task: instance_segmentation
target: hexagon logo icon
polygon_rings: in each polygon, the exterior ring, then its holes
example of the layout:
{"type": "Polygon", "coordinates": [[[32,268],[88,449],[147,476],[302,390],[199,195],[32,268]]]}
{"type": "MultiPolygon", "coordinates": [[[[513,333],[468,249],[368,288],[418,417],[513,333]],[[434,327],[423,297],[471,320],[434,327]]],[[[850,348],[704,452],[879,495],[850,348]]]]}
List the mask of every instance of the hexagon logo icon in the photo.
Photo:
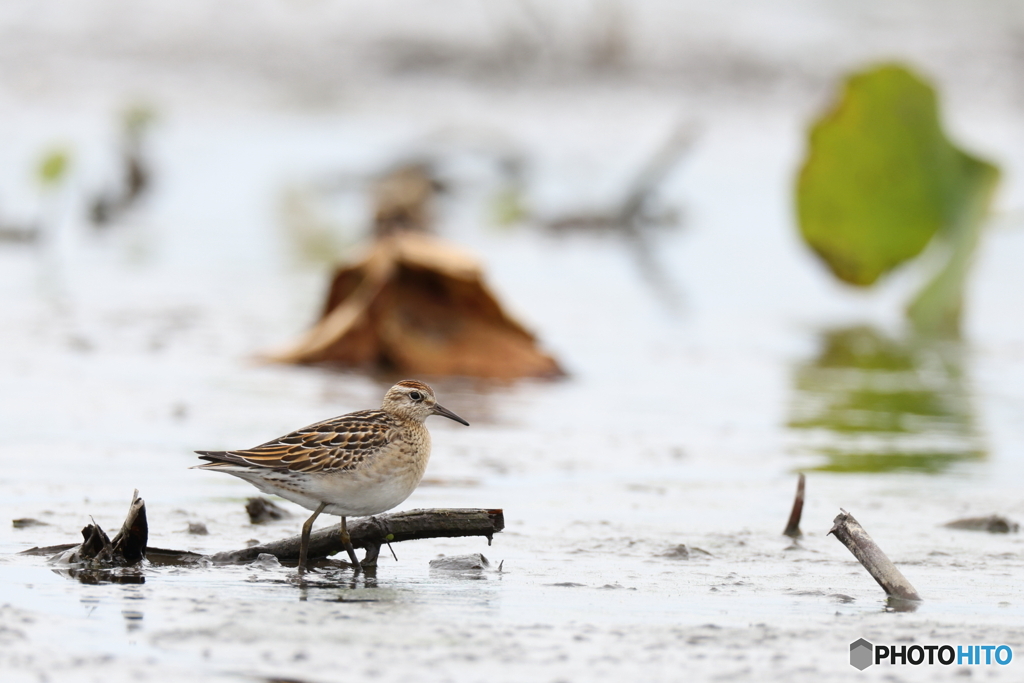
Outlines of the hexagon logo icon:
{"type": "Polygon", "coordinates": [[[850,664],[856,668],[862,671],[873,664],[873,644],[863,638],[861,638],[850,644],[850,664]]]}

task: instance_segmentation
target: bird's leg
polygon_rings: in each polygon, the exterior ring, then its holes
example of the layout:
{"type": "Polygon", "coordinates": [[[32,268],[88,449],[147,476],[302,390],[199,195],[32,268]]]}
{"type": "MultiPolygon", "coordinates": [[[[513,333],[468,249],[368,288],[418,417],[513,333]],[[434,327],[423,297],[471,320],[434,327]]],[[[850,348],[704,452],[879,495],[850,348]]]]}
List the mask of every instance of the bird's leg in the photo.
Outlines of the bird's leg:
{"type": "Polygon", "coordinates": [[[311,531],[313,523],[328,503],[321,503],[318,507],[303,525],[302,527],[300,543],[300,552],[298,568],[298,573],[301,575],[306,571],[307,557],[311,531]]]}
{"type": "Polygon", "coordinates": [[[358,572],[362,569],[361,565],[355,553],[347,527],[346,518],[345,516],[341,516],[340,535],[342,544],[349,556],[352,565],[355,571],[358,572]]]}

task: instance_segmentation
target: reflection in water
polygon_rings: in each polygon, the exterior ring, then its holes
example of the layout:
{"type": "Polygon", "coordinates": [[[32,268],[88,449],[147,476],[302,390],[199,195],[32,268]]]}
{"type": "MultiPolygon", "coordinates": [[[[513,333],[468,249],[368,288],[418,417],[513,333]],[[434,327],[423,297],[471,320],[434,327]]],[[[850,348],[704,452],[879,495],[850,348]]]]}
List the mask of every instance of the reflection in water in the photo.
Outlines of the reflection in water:
{"type": "Polygon", "coordinates": [[[132,633],[141,630],[143,624],[144,614],[142,609],[144,602],[144,596],[138,585],[128,585],[123,588],[122,597],[125,602],[121,614],[125,621],[125,626],[128,633],[132,633]]]}
{"type": "Polygon", "coordinates": [[[145,584],[145,577],[140,567],[120,568],[105,568],[95,569],[78,566],[62,566],[52,568],[53,573],[66,578],[71,578],[88,585],[115,584],[145,584]]]}
{"type": "Polygon", "coordinates": [[[984,457],[985,451],[972,414],[969,392],[962,368],[963,349],[958,342],[948,340],[892,339],[867,326],[831,330],[823,334],[822,349],[816,358],[799,366],[795,374],[795,398],[788,427],[802,431],[804,445],[827,459],[816,471],[853,472],[881,472],[897,470],[940,472],[956,462],[984,457]]]}
{"type": "Polygon", "coordinates": [[[909,600],[893,596],[887,596],[883,610],[885,612],[896,612],[911,613],[916,612],[921,603],[915,600],[909,600]]]}
{"type": "Polygon", "coordinates": [[[380,602],[388,600],[378,590],[377,567],[370,565],[357,574],[353,574],[346,563],[341,569],[328,567],[322,574],[316,569],[304,575],[291,575],[280,582],[294,584],[299,587],[298,599],[302,602],[308,601],[311,595],[323,600],[337,602],[380,602]]]}
{"type": "Polygon", "coordinates": [[[132,633],[141,630],[144,616],[143,612],[136,610],[122,610],[122,615],[124,619],[127,632],[132,633]]]}

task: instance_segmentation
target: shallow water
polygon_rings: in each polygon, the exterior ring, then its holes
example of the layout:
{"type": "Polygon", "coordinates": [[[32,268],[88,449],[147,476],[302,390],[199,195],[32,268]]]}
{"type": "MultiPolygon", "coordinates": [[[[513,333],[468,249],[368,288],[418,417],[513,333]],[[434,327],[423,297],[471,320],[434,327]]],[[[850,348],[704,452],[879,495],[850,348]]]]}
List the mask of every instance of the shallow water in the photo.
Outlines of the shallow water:
{"type": "MultiPolygon", "coordinates": [[[[265,83],[238,86],[211,105],[175,77],[174,58],[153,56],[165,111],[152,140],[158,186],[142,207],[100,236],[79,217],[92,177],[84,173],[62,194],[40,198],[4,168],[4,207],[51,212],[53,231],[39,249],[0,243],[0,463],[0,520],[33,517],[49,525],[20,529],[0,524],[0,667],[4,680],[335,680],[352,675],[385,680],[749,680],[843,680],[859,674],[848,665],[848,644],[861,636],[877,643],[1007,644],[1024,656],[1023,539],[944,529],[951,519],[996,513],[1023,519],[1024,342],[1020,212],[1023,127],[1013,97],[964,82],[972,67],[941,69],[954,59],[930,43],[914,48],[948,83],[950,125],[1007,170],[997,219],[982,246],[970,288],[964,345],[919,351],[900,332],[900,310],[919,274],[900,273],[877,292],[861,296],[833,283],[797,240],[789,209],[790,182],[802,151],[801,127],[821,96],[813,75],[788,95],[738,95],[601,81],[531,91],[439,79],[368,88],[360,100],[313,109],[266,105],[265,83]],[[371,577],[333,568],[298,586],[288,566],[144,567],[140,584],[83,584],[21,549],[73,541],[91,516],[108,531],[119,526],[136,487],[148,504],[151,545],[210,553],[295,534],[304,516],[252,527],[243,508],[252,487],[232,478],[190,469],[196,450],[253,445],[318,419],[377,404],[392,379],[261,364],[256,355],[292,340],[315,317],[327,276],[299,260],[277,214],[284,188],[381,167],[412,142],[467,122],[513,141],[531,161],[526,199],[549,215],[604,200],[658,143],[681,111],[699,122],[698,143],[664,189],[667,202],[683,208],[684,227],[655,236],[655,253],[680,304],[674,309],[653,289],[628,245],[613,236],[549,237],[531,225],[499,229],[485,217],[494,182],[474,155],[460,152],[451,168],[459,190],[439,206],[441,233],[479,253],[498,294],[568,368],[568,380],[504,385],[429,378],[444,404],[473,426],[431,420],[435,451],[424,484],[402,507],[503,507],[507,529],[493,539],[444,539],[398,544],[371,577]],[[854,514],[926,599],[914,612],[891,611],[877,585],[828,531],[841,506],[854,514]],[[827,361],[828,343],[852,328],[901,351],[898,372],[837,369],[827,361]],[[802,540],[797,546],[782,536],[799,470],[809,471],[802,540]],[[433,557],[478,552],[492,563],[483,573],[430,570],[433,557]],[[210,535],[189,535],[188,522],[203,522],[210,535]]],[[[14,160],[23,160],[58,131],[77,145],[83,170],[101,168],[109,115],[102,88],[76,82],[69,95],[6,90],[0,103],[18,125],[0,132],[14,160]],[[83,90],[97,95],[71,110],[63,103],[83,90]]],[[[902,680],[1017,678],[1018,660],[1005,667],[907,667],[881,671],[902,680]]],[[[352,197],[334,214],[356,234],[362,205],[352,197]]],[[[950,35],[960,4],[935,15],[934,36],[950,35]]],[[[966,23],[965,33],[992,52],[1002,43],[966,23]]],[[[877,45],[887,45],[886,19],[863,31],[877,45]]],[[[85,71],[105,74],[101,50],[85,71]]],[[[799,25],[798,2],[780,15],[799,25]]]]}

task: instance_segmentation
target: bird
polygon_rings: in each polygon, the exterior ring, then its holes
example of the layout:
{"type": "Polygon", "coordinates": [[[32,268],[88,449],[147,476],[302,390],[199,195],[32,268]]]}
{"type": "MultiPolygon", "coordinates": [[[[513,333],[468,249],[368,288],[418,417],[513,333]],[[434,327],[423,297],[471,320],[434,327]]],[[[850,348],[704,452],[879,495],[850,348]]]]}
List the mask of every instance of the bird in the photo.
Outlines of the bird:
{"type": "Polygon", "coordinates": [[[340,536],[355,571],[361,571],[347,528],[346,517],[375,515],[398,506],[412,493],[422,478],[430,455],[431,439],[424,422],[430,415],[439,415],[469,426],[467,421],[438,403],[431,387],[419,380],[403,380],[391,387],[384,396],[380,409],[357,411],[312,424],[250,449],[223,451],[196,451],[200,458],[209,462],[194,468],[223,472],[244,479],[266,493],[277,495],[314,511],[302,526],[298,572],[300,576],[306,571],[309,540],[313,522],[323,512],[341,517],[340,536]]]}

